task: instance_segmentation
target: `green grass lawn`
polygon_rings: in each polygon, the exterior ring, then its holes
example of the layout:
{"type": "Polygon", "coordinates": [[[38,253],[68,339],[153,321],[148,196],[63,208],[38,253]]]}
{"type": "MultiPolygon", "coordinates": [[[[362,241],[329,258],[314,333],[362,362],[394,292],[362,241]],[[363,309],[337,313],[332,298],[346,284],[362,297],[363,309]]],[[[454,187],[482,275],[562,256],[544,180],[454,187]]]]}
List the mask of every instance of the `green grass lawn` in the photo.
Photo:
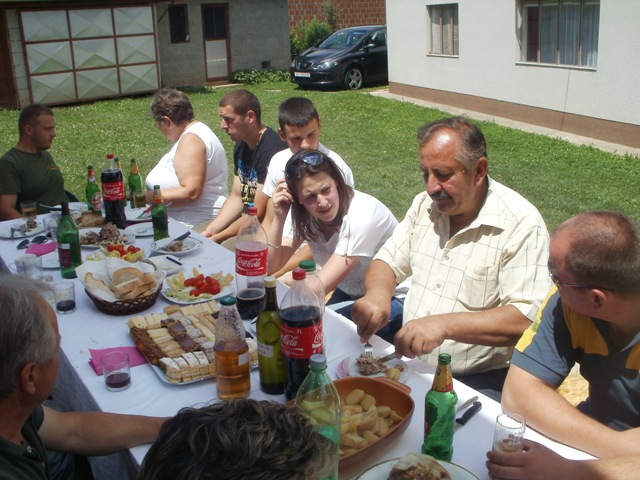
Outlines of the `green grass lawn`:
{"type": "MultiPolygon", "coordinates": [[[[357,188],[378,197],[401,219],[415,196],[423,187],[417,163],[416,129],[422,124],[449,115],[443,112],[405,102],[367,95],[367,89],[358,92],[300,90],[292,83],[271,83],[249,86],[261,101],[264,122],[275,129],[277,125],[277,105],[290,96],[306,96],[314,102],[323,121],[322,142],[341,155],[353,170],[357,188]]],[[[478,122],[488,140],[490,176],[519,192],[538,207],[551,230],[559,223],[579,212],[592,209],[611,209],[625,212],[640,221],[640,158],[607,153],[592,147],[574,145],[564,141],[521,131],[487,122],[478,122]]],[[[144,177],[170,146],[147,113],[152,98],[148,95],[72,106],[55,108],[57,132],[51,151],[64,174],[66,188],[83,198],[87,164],[94,164],[99,175],[106,153],[112,152],[121,159],[126,170],[131,157],[137,159],[144,177]]],[[[217,112],[218,101],[228,89],[191,88],[188,92],[198,119],[210,125],[224,144],[231,165],[232,143],[220,128],[217,112]]],[[[16,143],[18,112],[2,110],[0,114],[0,154],[16,143]]]]}

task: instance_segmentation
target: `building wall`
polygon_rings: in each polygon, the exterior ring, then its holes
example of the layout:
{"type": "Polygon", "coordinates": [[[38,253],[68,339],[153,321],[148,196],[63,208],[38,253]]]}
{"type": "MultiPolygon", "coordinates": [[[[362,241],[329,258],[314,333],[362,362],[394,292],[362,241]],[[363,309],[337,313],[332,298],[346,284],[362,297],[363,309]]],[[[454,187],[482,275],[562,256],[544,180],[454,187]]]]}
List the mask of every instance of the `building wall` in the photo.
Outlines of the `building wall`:
{"type": "MultiPolygon", "coordinates": [[[[263,62],[268,62],[271,68],[287,70],[290,62],[290,46],[286,0],[231,0],[217,3],[228,3],[230,63],[231,71],[262,68],[263,62]]],[[[170,43],[169,16],[165,12],[171,2],[159,2],[156,6],[157,30],[162,82],[163,86],[202,85],[205,81],[205,58],[202,25],[201,5],[214,3],[209,0],[187,0],[190,42],[174,44],[170,43]]]]}
{"type": "MultiPolygon", "coordinates": [[[[385,0],[333,0],[338,14],[339,23],[338,28],[342,28],[361,25],[384,25],[386,22],[386,15],[385,0]]],[[[322,0],[289,0],[289,23],[291,27],[296,26],[302,20],[309,21],[315,17],[319,20],[326,21],[326,12],[322,0]]]]}
{"type": "Polygon", "coordinates": [[[429,56],[429,29],[426,5],[443,3],[437,0],[392,0],[387,3],[389,38],[389,73],[390,91],[434,101],[503,116],[632,146],[640,146],[640,58],[637,54],[637,47],[640,43],[640,31],[636,26],[640,13],[640,2],[633,0],[602,1],[600,7],[600,24],[597,68],[576,68],[519,63],[519,50],[517,2],[505,2],[501,0],[459,0],[459,57],[429,56]]]}

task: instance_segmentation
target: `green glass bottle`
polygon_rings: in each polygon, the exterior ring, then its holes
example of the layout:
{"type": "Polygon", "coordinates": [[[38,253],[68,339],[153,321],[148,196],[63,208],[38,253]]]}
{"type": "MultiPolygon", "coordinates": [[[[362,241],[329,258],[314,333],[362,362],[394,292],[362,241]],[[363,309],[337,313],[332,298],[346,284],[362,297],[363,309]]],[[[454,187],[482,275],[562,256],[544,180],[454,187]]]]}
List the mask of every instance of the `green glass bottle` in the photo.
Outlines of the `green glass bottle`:
{"type": "Polygon", "coordinates": [[[164,203],[159,185],[154,185],[154,200],[151,212],[154,236],[154,242],[169,237],[168,228],[168,217],[167,208],[164,203]]]}
{"type": "Polygon", "coordinates": [[[299,406],[311,420],[315,431],[323,435],[336,444],[336,451],[331,470],[321,472],[315,477],[319,480],[338,480],[338,467],[341,424],[341,416],[340,399],[336,388],[326,371],[326,356],[322,354],[313,354],[309,362],[309,372],[300,386],[295,398],[295,404],[299,406]]]}
{"type": "Polygon", "coordinates": [[[96,182],[95,171],[93,165],[88,165],[87,185],[85,191],[86,198],[89,211],[90,212],[97,215],[102,215],[102,196],[100,188],[96,182]]]}
{"type": "Polygon", "coordinates": [[[284,394],[285,370],[281,347],[280,325],[281,321],[276,292],[276,278],[268,275],[264,280],[266,302],[265,307],[258,316],[256,324],[260,386],[263,392],[270,394],[284,394]]]}
{"type": "Polygon", "coordinates": [[[425,400],[425,427],[424,442],[422,446],[422,453],[430,455],[439,460],[450,461],[453,453],[453,440],[457,399],[457,395],[453,389],[452,375],[450,366],[451,358],[450,354],[441,353],[438,358],[438,365],[432,387],[427,394],[425,400]]]}
{"type": "Polygon", "coordinates": [[[139,172],[139,170],[136,159],[132,159],[131,162],[130,173],[128,178],[128,182],[130,199],[130,204],[131,208],[144,207],[146,205],[136,205],[134,196],[135,192],[139,192],[144,191],[143,186],[142,178],[139,172]]]}
{"type": "Polygon", "coordinates": [[[56,232],[56,239],[58,246],[58,252],[61,275],[64,278],[76,278],[76,273],[75,268],[81,265],[82,261],[78,229],[75,222],[71,217],[68,202],[62,202],[62,216],[56,232]]]}

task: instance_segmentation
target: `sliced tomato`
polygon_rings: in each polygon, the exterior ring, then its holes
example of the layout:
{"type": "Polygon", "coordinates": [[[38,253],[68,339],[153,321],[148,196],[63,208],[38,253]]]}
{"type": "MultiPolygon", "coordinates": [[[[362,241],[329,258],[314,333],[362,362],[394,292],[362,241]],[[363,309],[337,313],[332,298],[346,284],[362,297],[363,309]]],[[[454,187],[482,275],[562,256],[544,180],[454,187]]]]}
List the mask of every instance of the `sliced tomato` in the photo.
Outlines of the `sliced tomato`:
{"type": "Polygon", "coordinates": [[[188,278],[184,280],[184,286],[187,287],[194,287],[196,282],[196,279],[194,278],[188,278]]]}

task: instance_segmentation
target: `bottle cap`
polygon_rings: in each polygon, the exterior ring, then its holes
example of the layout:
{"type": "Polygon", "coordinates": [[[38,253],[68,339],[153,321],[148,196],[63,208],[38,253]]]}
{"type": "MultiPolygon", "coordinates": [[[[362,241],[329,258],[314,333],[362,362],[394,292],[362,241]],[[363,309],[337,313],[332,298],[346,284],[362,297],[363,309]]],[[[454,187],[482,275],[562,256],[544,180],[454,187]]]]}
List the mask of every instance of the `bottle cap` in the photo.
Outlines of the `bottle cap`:
{"type": "Polygon", "coordinates": [[[236,298],[233,296],[224,296],[226,297],[222,297],[220,300],[221,305],[226,306],[231,306],[236,304],[236,298]]]}
{"type": "Polygon", "coordinates": [[[272,276],[266,276],[264,279],[264,284],[265,288],[272,288],[276,287],[276,278],[272,276]]]}
{"type": "Polygon", "coordinates": [[[257,215],[257,207],[253,206],[249,206],[246,211],[247,215],[257,215]]]}
{"type": "Polygon", "coordinates": [[[306,278],[306,273],[304,269],[300,268],[295,268],[292,272],[292,276],[294,280],[302,280],[306,278]]]}
{"type": "Polygon", "coordinates": [[[319,370],[325,369],[326,367],[327,359],[326,361],[326,356],[323,354],[313,354],[310,358],[310,364],[309,362],[310,369],[319,370]]]}
{"type": "Polygon", "coordinates": [[[316,265],[314,260],[303,260],[299,262],[299,267],[304,269],[307,272],[312,272],[316,271],[316,265]]]}
{"type": "Polygon", "coordinates": [[[439,353],[438,360],[439,364],[448,365],[451,363],[451,355],[447,353],[441,353],[440,355],[439,353]]]}
{"type": "Polygon", "coordinates": [[[88,165],[88,170],[92,170],[94,169],[93,165],[88,165]]]}

